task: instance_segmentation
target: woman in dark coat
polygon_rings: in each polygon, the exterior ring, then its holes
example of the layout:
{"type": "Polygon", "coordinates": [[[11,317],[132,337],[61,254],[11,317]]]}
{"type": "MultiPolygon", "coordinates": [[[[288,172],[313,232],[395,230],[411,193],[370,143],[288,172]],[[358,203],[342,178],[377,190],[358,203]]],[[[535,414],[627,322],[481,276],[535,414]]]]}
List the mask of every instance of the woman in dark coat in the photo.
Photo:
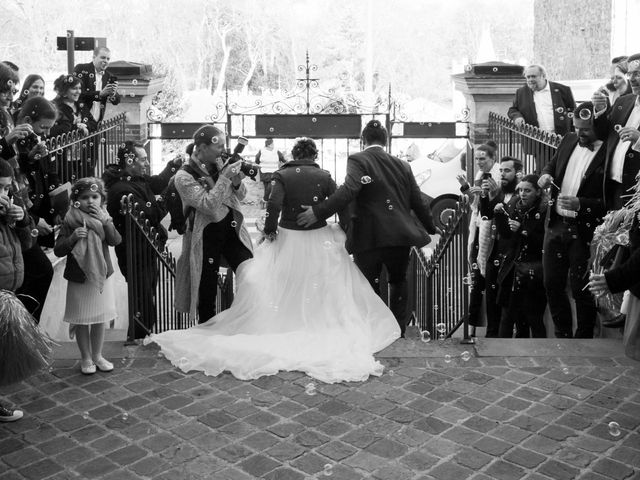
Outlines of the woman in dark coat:
{"type": "Polygon", "coordinates": [[[499,290],[499,302],[503,307],[499,333],[501,338],[513,338],[514,323],[516,338],[546,338],[546,332],[543,317],[547,302],[543,283],[542,260],[542,250],[547,203],[543,201],[542,192],[537,183],[538,175],[527,175],[519,182],[518,189],[519,199],[511,216],[508,216],[500,204],[495,207],[495,224],[501,236],[511,237],[512,244],[500,268],[498,276],[499,290]]]}

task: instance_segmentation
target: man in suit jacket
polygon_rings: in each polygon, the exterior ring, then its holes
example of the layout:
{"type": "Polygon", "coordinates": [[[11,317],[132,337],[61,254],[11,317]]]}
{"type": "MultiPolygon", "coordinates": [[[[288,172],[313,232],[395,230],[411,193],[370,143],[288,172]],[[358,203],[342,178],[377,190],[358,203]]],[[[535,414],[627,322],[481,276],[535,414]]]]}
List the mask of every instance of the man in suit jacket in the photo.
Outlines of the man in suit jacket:
{"type": "Polygon", "coordinates": [[[543,188],[551,187],[551,194],[546,221],[543,254],[544,285],[552,318],[555,326],[555,335],[559,338],[592,338],[596,317],[596,307],[592,294],[584,289],[587,284],[590,253],[589,247],[595,229],[606,212],[603,195],[604,170],[606,149],[603,142],[596,135],[593,123],[593,102],[585,102],[577,107],[573,121],[578,133],[568,133],[563,139],[550,163],[544,169],[538,183],[543,188]],[[577,328],[574,336],[572,328],[572,313],[566,290],[567,274],[569,274],[571,290],[576,306],[577,328]]]}
{"type": "Polygon", "coordinates": [[[547,80],[545,69],[539,65],[531,65],[525,69],[524,74],[526,81],[526,86],[519,88],[516,92],[512,107],[508,108],[508,117],[518,125],[526,123],[547,131],[553,132],[560,135],[564,135],[571,130],[571,122],[569,113],[575,109],[575,102],[570,87],[565,85],[547,80]]]}
{"type": "Polygon", "coordinates": [[[305,207],[305,212],[298,214],[297,225],[310,226],[319,219],[325,219],[344,209],[353,201],[352,208],[354,215],[347,229],[346,249],[354,256],[355,262],[376,292],[380,295],[379,278],[384,264],[388,270],[390,288],[390,307],[400,326],[403,337],[409,315],[407,310],[408,288],[406,277],[411,245],[421,247],[429,242],[429,233],[437,232],[428,206],[423,203],[420,190],[411,171],[409,164],[387,153],[384,149],[387,139],[387,130],[378,120],[371,120],[362,131],[364,150],[349,156],[347,163],[347,175],[344,183],[325,201],[312,207],[305,207]]]}
{"type": "Polygon", "coordinates": [[[91,63],[75,65],[73,74],[82,80],[82,91],[79,101],[89,107],[94,118],[99,122],[103,120],[105,113],[107,101],[115,105],[120,102],[120,96],[117,92],[117,80],[111,75],[107,69],[111,58],[110,51],[107,47],[95,47],[93,54],[93,59],[91,63]]]}
{"type": "Polygon", "coordinates": [[[595,92],[592,98],[595,108],[595,127],[607,137],[606,171],[608,180],[605,190],[605,198],[607,209],[614,210],[622,208],[628,199],[629,191],[636,183],[636,176],[640,170],[640,53],[628,57],[628,70],[627,74],[632,90],[632,94],[624,95],[618,98],[612,106],[608,108],[606,98],[601,92],[595,92]]]}

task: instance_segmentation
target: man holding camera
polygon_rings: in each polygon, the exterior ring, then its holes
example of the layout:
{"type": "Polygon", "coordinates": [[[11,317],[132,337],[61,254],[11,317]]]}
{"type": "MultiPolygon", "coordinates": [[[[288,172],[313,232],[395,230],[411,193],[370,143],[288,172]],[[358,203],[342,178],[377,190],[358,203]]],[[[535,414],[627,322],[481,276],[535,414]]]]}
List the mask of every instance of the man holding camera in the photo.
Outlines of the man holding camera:
{"type": "Polygon", "coordinates": [[[99,122],[103,120],[105,113],[107,101],[116,106],[120,101],[120,96],[117,92],[117,78],[106,71],[110,61],[110,50],[104,46],[95,48],[93,54],[93,59],[91,63],[79,64],[74,67],[73,75],[81,79],[82,85],[82,93],[80,97],[79,102],[84,104],[91,108],[91,112],[94,118],[99,122]]]}
{"type": "Polygon", "coordinates": [[[182,244],[182,252],[177,264],[176,293],[176,310],[189,313],[194,317],[197,312],[201,324],[215,315],[218,270],[223,256],[230,268],[235,272],[244,261],[253,257],[251,238],[244,224],[243,216],[240,210],[240,201],[246,196],[246,188],[242,181],[244,174],[241,170],[242,160],[225,162],[225,137],[223,132],[211,125],[204,125],[195,132],[193,152],[189,161],[189,166],[196,176],[185,169],[180,169],[175,176],[175,186],[185,209],[190,207],[193,211],[188,221],[182,244]]]}

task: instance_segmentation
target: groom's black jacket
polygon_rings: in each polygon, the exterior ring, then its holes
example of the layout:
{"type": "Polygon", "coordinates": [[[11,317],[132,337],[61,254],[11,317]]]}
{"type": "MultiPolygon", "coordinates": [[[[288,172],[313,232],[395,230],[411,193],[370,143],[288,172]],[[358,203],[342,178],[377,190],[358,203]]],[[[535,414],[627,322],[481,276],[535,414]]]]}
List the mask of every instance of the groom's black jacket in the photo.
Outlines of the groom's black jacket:
{"type": "Polygon", "coordinates": [[[428,233],[436,233],[430,209],[422,202],[421,193],[408,163],[388,154],[382,147],[374,146],[349,156],[347,164],[347,173],[345,181],[327,200],[313,207],[314,214],[320,219],[326,218],[339,211],[343,210],[353,201],[351,208],[353,216],[347,229],[346,249],[352,254],[383,247],[424,246],[429,242],[428,233]]]}

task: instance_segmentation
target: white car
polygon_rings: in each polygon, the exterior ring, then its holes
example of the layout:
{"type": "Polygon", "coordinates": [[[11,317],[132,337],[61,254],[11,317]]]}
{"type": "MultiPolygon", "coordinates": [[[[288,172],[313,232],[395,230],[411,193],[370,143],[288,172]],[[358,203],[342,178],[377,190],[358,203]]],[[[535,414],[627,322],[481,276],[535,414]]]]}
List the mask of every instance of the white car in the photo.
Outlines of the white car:
{"type": "Polygon", "coordinates": [[[442,147],[427,156],[410,162],[411,167],[418,185],[423,193],[428,198],[436,226],[443,228],[449,218],[455,210],[460,194],[460,185],[457,179],[457,175],[465,173],[466,140],[447,140],[442,147]]]}

